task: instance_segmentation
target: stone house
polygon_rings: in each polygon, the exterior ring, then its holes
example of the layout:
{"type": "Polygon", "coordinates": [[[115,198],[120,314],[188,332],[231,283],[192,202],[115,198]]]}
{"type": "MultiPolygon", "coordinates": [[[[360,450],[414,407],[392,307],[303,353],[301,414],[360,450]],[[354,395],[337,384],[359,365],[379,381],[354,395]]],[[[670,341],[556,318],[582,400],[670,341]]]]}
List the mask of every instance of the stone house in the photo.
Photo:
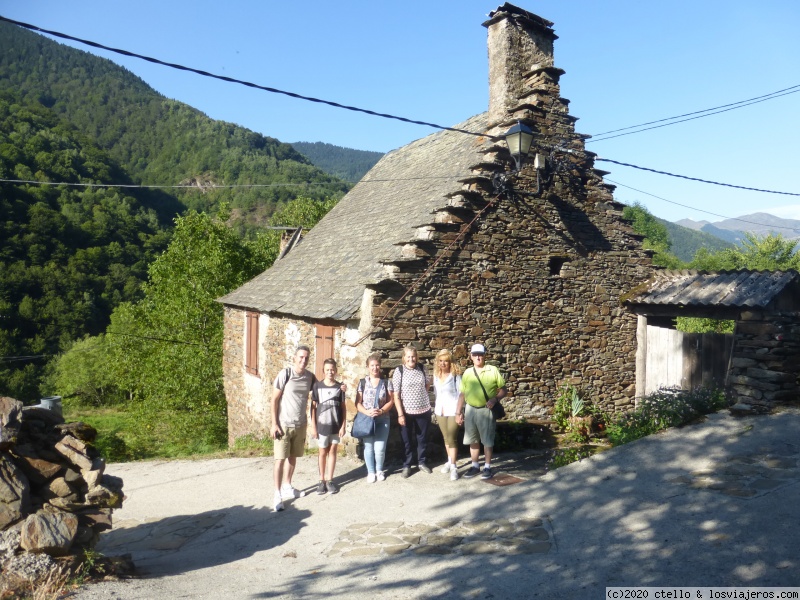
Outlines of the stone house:
{"type": "Polygon", "coordinates": [[[505,3],[483,25],[488,28],[490,110],[387,154],[298,245],[265,272],[224,297],[224,382],[228,405],[230,442],[245,434],[264,435],[269,427],[268,401],[272,378],[288,364],[296,344],[312,347],[311,367],[319,373],[323,358],[334,356],[340,364],[340,376],[351,385],[365,375],[365,358],[372,352],[382,352],[387,371],[400,363],[403,345],[414,343],[426,363],[442,348],[449,348],[464,366],[469,364],[468,347],[482,341],[507,378],[510,396],[506,404],[510,417],[531,418],[549,414],[560,384],[570,380],[607,410],[624,410],[634,404],[637,317],[621,308],[619,297],[652,274],[651,255],[622,217],[621,208],[584,145],[587,136],[576,133],[567,100],[560,97],[559,80],[564,71],[554,66],[552,22],[505,3]],[[500,136],[519,120],[534,131],[532,157],[516,173],[500,136]]]}

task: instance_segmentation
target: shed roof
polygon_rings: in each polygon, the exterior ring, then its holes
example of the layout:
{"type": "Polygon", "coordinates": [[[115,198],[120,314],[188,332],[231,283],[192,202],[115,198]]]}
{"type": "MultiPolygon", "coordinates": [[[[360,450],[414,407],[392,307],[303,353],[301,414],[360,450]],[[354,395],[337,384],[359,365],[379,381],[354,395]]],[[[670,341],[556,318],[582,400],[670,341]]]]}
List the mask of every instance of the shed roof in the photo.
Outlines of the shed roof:
{"type": "Polygon", "coordinates": [[[623,300],[626,305],[701,307],[750,308],[764,308],[792,282],[800,280],[800,273],[793,271],[756,271],[746,270],[736,271],[702,272],[686,270],[674,271],[659,271],[652,279],[633,291],[623,300]]]}
{"type": "MultiPolygon", "coordinates": [[[[418,227],[434,223],[434,212],[446,207],[451,196],[462,189],[462,181],[470,177],[472,167],[484,161],[484,151],[492,145],[491,138],[468,135],[453,131],[441,131],[414,142],[383,157],[347,195],[326,215],[286,257],[275,262],[271,268],[219,300],[224,304],[265,312],[271,312],[321,320],[347,320],[358,314],[366,285],[375,284],[387,277],[384,263],[401,260],[402,246],[417,239],[418,227]]],[[[485,112],[458,125],[457,129],[486,132],[487,116],[485,112]]]]}

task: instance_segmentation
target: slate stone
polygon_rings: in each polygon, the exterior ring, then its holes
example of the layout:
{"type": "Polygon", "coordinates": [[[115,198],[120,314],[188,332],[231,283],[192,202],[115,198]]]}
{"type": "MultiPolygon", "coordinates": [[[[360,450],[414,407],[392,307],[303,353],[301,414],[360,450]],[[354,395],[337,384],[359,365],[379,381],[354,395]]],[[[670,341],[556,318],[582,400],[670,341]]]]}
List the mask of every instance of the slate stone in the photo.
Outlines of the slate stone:
{"type": "Polygon", "coordinates": [[[463,544],[459,548],[463,554],[467,555],[488,554],[493,554],[498,552],[497,547],[493,544],[481,541],[482,542],[471,542],[463,544]]]}
{"type": "Polygon", "coordinates": [[[124,497],[122,493],[122,480],[117,477],[107,475],[103,475],[99,484],[90,489],[86,495],[86,502],[95,505],[110,508],[121,508],[124,497]]]}
{"type": "Polygon", "coordinates": [[[386,535],[377,535],[379,536],[374,536],[367,539],[367,543],[374,544],[393,545],[402,543],[402,540],[394,536],[386,535]]]}
{"type": "Polygon", "coordinates": [[[51,513],[41,511],[28,517],[22,527],[20,546],[27,551],[37,553],[46,553],[52,556],[62,556],[67,554],[77,533],[78,525],[78,518],[75,514],[65,512],[51,513]]]}
{"type": "Polygon", "coordinates": [[[65,498],[74,494],[74,490],[70,486],[63,477],[59,477],[50,482],[47,487],[47,490],[55,497],[65,498]]]}
{"type": "Polygon", "coordinates": [[[394,555],[399,554],[405,550],[411,547],[411,544],[399,544],[398,545],[388,546],[383,547],[383,552],[389,555],[394,555]]]}
{"type": "Polygon", "coordinates": [[[65,472],[64,477],[67,482],[71,484],[75,484],[80,485],[84,483],[84,481],[79,471],[67,468],[65,472]]]}
{"type": "Polygon", "coordinates": [[[56,426],[55,429],[64,435],[68,434],[84,442],[92,443],[96,438],[97,434],[97,430],[93,427],[82,422],[71,422],[69,423],[64,423],[56,426]]]}
{"type": "Polygon", "coordinates": [[[14,462],[20,467],[33,485],[42,485],[55,476],[63,468],[61,464],[38,458],[34,458],[27,456],[15,456],[14,462]]]}
{"type": "Polygon", "coordinates": [[[54,411],[36,406],[28,406],[22,408],[22,421],[39,421],[49,428],[64,423],[63,417],[54,411]]]}
{"type": "Polygon", "coordinates": [[[111,509],[104,509],[94,509],[84,510],[77,513],[79,526],[90,528],[97,532],[112,529],[112,513],[111,509]]]}
{"type": "Polygon", "coordinates": [[[20,420],[23,403],[9,397],[0,397],[0,450],[5,450],[14,446],[17,441],[21,426],[21,420],[20,420]]]}
{"type": "Polygon", "coordinates": [[[23,473],[14,463],[9,456],[0,453],[0,529],[3,529],[10,524],[19,521],[29,511],[30,491],[29,481],[23,473]]]}
{"type": "Polygon", "coordinates": [[[66,436],[55,445],[55,449],[73,465],[82,471],[88,471],[92,469],[93,460],[86,454],[86,447],[84,443],[71,436],[66,436]]]}

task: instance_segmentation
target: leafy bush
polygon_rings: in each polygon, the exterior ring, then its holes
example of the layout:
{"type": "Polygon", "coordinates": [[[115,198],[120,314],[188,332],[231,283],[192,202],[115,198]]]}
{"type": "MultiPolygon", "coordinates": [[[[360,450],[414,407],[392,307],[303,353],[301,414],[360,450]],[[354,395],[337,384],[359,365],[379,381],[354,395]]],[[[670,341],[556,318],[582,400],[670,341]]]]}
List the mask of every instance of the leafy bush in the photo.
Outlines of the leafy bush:
{"type": "Polygon", "coordinates": [[[685,424],[703,415],[722,409],[729,405],[729,400],[722,390],[699,387],[692,390],[683,390],[675,388],[663,388],[642,398],[635,410],[615,417],[606,426],[608,440],[615,446],[627,443],[668,428],[685,424]]]}

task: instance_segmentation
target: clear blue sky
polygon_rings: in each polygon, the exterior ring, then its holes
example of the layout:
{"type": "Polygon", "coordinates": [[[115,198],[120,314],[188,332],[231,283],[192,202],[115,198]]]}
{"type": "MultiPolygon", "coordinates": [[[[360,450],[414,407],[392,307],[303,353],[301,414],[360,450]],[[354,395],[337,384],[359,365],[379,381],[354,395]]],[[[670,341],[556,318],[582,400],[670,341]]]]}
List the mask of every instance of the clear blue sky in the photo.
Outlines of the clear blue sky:
{"type": "MultiPolygon", "coordinates": [[[[121,1],[0,0],[0,15],[164,60],[306,95],[449,126],[486,110],[488,100],[485,16],[502,3],[497,0],[308,1],[121,1]]],[[[800,3],[795,0],[677,0],[669,3],[637,0],[517,0],[518,5],[556,23],[556,65],[567,71],[561,83],[579,132],[591,134],[743,100],[800,84],[800,3]]],[[[799,193],[797,138],[800,127],[800,92],[725,113],[642,133],[587,145],[600,156],[685,175],[746,186],[799,193]]],[[[216,119],[230,121],[286,142],[321,141],[358,149],[388,151],[433,132],[425,127],[408,125],[254,90],[71,44],[106,57],[134,72],[162,94],[190,104],[216,119]]],[[[629,203],[639,200],[658,216],[669,219],[720,220],[695,208],[731,217],[762,211],[800,220],[800,198],[731,190],[647,173],[599,162],[611,180],[694,208],[680,207],[620,186],[616,199],[629,203]]]]}

